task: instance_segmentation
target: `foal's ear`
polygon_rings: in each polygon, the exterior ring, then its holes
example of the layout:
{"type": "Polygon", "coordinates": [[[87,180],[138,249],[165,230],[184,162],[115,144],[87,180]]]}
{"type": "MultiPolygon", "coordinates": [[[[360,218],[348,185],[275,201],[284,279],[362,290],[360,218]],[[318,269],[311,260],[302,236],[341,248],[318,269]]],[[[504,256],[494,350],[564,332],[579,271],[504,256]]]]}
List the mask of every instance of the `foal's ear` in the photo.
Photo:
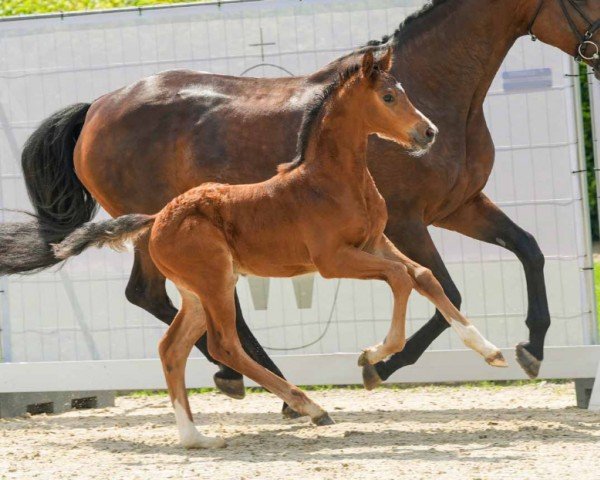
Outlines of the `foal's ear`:
{"type": "Polygon", "coordinates": [[[377,64],[380,70],[384,72],[389,72],[392,66],[392,49],[393,48],[389,47],[386,52],[378,62],[377,64]]]}
{"type": "Polygon", "coordinates": [[[362,74],[365,78],[370,78],[373,73],[375,66],[374,57],[372,51],[367,51],[363,57],[361,70],[362,74]]]}

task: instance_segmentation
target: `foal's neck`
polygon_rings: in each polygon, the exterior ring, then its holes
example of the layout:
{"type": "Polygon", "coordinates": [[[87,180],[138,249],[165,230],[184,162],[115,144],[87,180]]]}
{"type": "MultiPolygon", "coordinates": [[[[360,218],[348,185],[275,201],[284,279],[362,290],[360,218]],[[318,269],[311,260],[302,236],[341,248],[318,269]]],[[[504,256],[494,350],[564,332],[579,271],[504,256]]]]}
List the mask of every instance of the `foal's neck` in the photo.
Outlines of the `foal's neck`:
{"type": "Polygon", "coordinates": [[[348,91],[336,96],[324,109],[322,117],[316,126],[306,153],[306,160],[302,167],[307,174],[321,176],[326,176],[345,183],[349,181],[360,182],[367,172],[366,158],[367,154],[368,131],[359,107],[360,101],[357,97],[361,94],[356,91],[362,87],[354,85],[350,87],[348,91]]]}

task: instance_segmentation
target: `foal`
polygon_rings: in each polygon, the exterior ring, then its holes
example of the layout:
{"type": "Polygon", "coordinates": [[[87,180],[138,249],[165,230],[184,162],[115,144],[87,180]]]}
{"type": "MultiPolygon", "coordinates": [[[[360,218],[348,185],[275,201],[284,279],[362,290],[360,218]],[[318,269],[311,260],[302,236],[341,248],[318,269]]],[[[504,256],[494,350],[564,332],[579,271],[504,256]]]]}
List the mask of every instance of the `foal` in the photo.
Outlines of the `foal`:
{"type": "Polygon", "coordinates": [[[405,316],[407,300],[413,288],[431,300],[455,329],[466,344],[481,354],[493,366],[506,366],[500,351],[486,340],[452,304],[431,272],[402,255],[383,234],[387,219],[386,206],[366,166],[367,139],[370,134],[377,134],[417,152],[422,152],[433,143],[437,130],[409,101],[402,88],[390,74],[391,54],[389,50],[378,62],[369,51],[364,55],[361,66],[351,68],[325,89],[306,114],[299,135],[297,157],[293,162],[280,166],[277,176],[259,184],[243,185],[204,184],[176,198],[155,216],[129,215],[97,224],[87,224],[55,247],[55,255],[62,260],[79,253],[91,245],[111,244],[116,247],[129,238],[151,228],[149,248],[152,258],[162,273],[176,284],[182,296],[182,307],[160,343],[159,351],[180,434],[181,444],[192,449],[224,446],[223,439],[202,436],[194,426],[185,388],[184,371],[188,355],[195,341],[208,329],[208,348],[214,358],[252,379],[280,397],[299,413],[310,416],[317,426],[333,423],[328,414],[295,386],[262,367],[246,354],[238,339],[235,324],[234,288],[240,274],[276,277],[287,277],[317,271],[325,278],[380,279],[390,284],[395,301],[391,326],[385,341],[364,351],[360,358],[362,364],[373,364],[404,348],[405,340],[405,316]]]}

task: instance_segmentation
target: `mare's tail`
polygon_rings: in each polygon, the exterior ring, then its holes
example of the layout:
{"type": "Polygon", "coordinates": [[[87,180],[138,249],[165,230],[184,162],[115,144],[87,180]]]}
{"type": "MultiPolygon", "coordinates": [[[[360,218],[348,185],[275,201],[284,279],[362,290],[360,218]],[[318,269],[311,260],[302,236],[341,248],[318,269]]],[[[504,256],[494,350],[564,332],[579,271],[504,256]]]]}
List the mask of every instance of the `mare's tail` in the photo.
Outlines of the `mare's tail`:
{"type": "Polygon", "coordinates": [[[22,156],[22,167],[28,193],[35,211],[32,220],[27,222],[14,222],[0,224],[0,275],[20,273],[34,273],[52,266],[60,262],[53,253],[51,244],[60,242],[71,232],[92,219],[97,210],[97,204],[75,174],[73,162],[74,149],[84,123],[90,104],[80,103],[63,109],[45,120],[30,137],[25,144],[22,156]]]}

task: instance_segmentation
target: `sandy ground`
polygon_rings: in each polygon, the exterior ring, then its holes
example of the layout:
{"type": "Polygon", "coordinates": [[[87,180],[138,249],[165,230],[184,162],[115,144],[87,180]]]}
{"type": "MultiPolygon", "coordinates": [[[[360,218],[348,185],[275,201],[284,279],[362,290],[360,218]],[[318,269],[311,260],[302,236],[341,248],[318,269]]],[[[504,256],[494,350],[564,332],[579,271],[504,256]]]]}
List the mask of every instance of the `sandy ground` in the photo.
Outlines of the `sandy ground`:
{"type": "Polygon", "coordinates": [[[500,387],[436,386],[401,389],[380,389],[373,392],[339,389],[309,393],[329,411],[338,423],[328,427],[314,427],[305,420],[284,421],[278,413],[280,403],[273,396],[263,393],[250,393],[244,401],[235,401],[218,394],[193,395],[191,402],[203,432],[225,436],[229,447],[211,451],[189,451],[178,447],[173,415],[166,397],[155,396],[142,398],[119,397],[115,408],[81,411],[51,416],[44,415],[0,421],[0,478],[89,479],[266,479],[463,479],[528,479],[555,478],[600,479],[600,414],[576,409],[573,384],[542,384],[500,387]]]}

